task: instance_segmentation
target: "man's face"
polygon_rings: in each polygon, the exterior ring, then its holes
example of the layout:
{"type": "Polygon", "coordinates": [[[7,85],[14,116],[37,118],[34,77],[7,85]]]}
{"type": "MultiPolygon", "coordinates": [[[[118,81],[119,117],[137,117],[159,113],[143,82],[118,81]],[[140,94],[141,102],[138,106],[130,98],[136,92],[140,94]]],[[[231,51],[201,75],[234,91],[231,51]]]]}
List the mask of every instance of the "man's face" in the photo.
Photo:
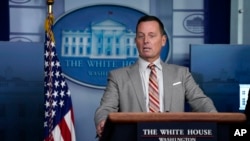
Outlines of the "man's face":
{"type": "Polygon", "coordinates": [[[155,21],[147,21],[145,22],[141,22],[138,26],[135,40],[140,57],[149,62],[152,62],[159,58],[162,47],[165,45],[166,41],[166,36],[161,34],[159,24],[155,21]]]}

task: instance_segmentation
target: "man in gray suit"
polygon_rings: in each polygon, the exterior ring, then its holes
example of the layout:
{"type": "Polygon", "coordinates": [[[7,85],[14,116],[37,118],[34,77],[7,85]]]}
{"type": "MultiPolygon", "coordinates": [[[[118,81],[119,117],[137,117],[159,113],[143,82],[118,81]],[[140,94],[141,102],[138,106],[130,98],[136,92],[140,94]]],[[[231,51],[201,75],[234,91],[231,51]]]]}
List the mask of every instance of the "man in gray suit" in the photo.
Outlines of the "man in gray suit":
{"type": "Polygon", "coordinates": [[[171,64],[164,63],[160,58],[160,53],[162,48],[165,44],[167,39],[162,22],[156,16],[144,16],[139,19],[136,28],[136,36],[135,40],[139,54],[139,57],[136,63],[127,67],[114,70],[109,73],[108,80],[108,84],[105,90],[105,92],[101,100],[100,105],[97,109],[95,115],[95,121],[97,133],[99,137],[101,136],[106,119],[110,112],[150,112],[148,91],[149,87],[148,85],[149,81],[149,74],[151,70],[147,67],[150,63],[154,63],[156,69],[158,85],[157,87],[159,95],[159,112],[184,112],[185,108],[185,101],[189,102],[192,111],[199,112],[217,112],[217,111],[211,99],[206,96],[196,83],[188,69],[188,68],[171,64]]]}

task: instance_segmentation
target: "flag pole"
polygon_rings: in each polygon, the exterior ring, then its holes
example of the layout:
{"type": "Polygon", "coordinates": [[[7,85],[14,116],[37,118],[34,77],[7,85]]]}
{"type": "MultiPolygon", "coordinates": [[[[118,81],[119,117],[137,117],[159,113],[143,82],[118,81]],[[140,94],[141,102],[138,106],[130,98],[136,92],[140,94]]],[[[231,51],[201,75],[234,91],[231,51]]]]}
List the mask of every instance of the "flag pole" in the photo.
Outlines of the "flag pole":
{"type": "Polygon", "coordinates": [[[48,4],[47,8],[48,7],[47,11],[48,13],[47,17],[45,21],[45,25],[44,26],[46,27],[44,27],[47,33],[50,34],[51,40],[52,41],[55,43],[54,35],[51,28],[53,26],[54,22],[53,8],[54,0],[47,0],[47,6],[48,4]]]}
{"type": "Polygon", "coordinates": [[[48,9],[48,13],[51,14],[53,13],[53,8],[54,0],[47,0],[48,9]]]}
{"type": "MultiPolygon", "coordinates": [[[[54,0],[47,0],[47,16],[44,25],[45,30],[47,35],[46,34],[46,38],[47,38],[49,38],[50,42],[49,44],[53,43],[55,41],[54,39],[54,35],[52,29],[52,28],[54,21],[53,10],[53,6],[54,0]]],[[[47,139],[45,137],[44,141],[49,141],[53,139],[53,134],[52,136],[53,128],[54,128],[53,123],[54,123],[52,113],[53,109],[54,108],[50,107],[48,111],[49,116],[48,123],[48,129],[49,135],[47,139]]],[[[51,105],[52,105],[53,99],[52,97],[53,87],[51,83],[48,87],[48,90],[49,94],[48,98],[47,98],[50,104],[51,105]]],[[[49,45],[47,46],[45,47],[49,48],[48,51],[50,55],[52,51],[53,53],[52,48],[54,46],[49,45]]],[[[52,58],[48,59],[48,63],[50,66],[52,62],[52,58]]],[[[51,67],[49,67],[48,73],[49,73],[53,72],[51,67]]],[[[48,82],[53,81],[51,76],[50,78],[49,76],[48,81],[50,81],[48,82]]],[[[46,39],[46,40],[47,43],[47,39],[46,39]]],[[[45,50],[47,50],[46,48],[45,50]]]]}

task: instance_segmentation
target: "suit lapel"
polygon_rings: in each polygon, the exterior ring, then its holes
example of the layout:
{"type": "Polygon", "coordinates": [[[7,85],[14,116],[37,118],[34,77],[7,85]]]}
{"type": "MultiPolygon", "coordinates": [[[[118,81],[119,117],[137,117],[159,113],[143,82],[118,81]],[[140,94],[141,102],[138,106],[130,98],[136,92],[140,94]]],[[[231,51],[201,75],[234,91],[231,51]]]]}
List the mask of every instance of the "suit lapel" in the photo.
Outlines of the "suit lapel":
{"type": "Polygon", "coordinates": [[[145,107],[146,103],[145,100],[144,95],[141,79],[139,71],[139,67],[138,63],[136,63],[130,67],[132,68],[128,70],[128,76],[129,74],[131,81],[132,79],[133,86],[135,93],[136,97],[143,112],[146,112],[146,105],[145,107]]]}
{"type": "Polygon", "coordinates": [[[163,95],[164,109],[162,109],[166,112],[170,111],[171,100],[173,92],[172,82],[171,75],[168,71],[167,64],[166,64],[162,62],[161,65],[162,63],[163,83],[163,95]]]}

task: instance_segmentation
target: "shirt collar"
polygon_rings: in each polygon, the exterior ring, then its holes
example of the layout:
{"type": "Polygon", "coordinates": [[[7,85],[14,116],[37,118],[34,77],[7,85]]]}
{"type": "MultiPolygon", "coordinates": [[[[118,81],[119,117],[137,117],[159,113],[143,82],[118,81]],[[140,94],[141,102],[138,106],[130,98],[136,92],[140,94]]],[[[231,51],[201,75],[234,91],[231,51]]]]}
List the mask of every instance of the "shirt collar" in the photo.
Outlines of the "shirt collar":
{"type": "MultiPolygon", "coordinates": [[[[146,61],[140,57],[139,56],[138,62],[139,60],[139,68],[144,69],[145,70],[148,66],[150,63],[146,61]]],[[[159,57],[158,59],[153,62],[156,66],[156,68],[159,68],[157,69],[162,70],[161,61],[159,57]]]]}

